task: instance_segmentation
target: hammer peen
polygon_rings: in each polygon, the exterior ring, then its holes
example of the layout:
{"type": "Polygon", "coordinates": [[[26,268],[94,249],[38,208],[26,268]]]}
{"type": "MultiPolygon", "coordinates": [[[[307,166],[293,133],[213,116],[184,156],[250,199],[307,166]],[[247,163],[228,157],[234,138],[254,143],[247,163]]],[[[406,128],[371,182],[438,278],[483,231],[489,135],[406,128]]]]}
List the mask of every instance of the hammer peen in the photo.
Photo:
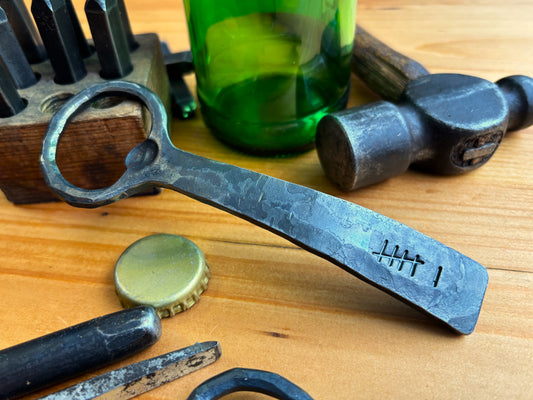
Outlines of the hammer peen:
{"type": "Polygon", "coordinates": [[[343,190],[348,191],[377,183],[405,172],[411,165],[423,171],[447,175],[464,173],[480,167],[491,158],[507,131],[523,129],[533,124],[533,78],[519,75],[506,77],[494,83],[476,77],[457,74],[430,74],[423,66],[389,48],[358,26],[353,53],[353,70],[374,91],[387,101],[381,101],[327,115],[317,125],[316,145],[319,158],[326,175],[343,190]]]}

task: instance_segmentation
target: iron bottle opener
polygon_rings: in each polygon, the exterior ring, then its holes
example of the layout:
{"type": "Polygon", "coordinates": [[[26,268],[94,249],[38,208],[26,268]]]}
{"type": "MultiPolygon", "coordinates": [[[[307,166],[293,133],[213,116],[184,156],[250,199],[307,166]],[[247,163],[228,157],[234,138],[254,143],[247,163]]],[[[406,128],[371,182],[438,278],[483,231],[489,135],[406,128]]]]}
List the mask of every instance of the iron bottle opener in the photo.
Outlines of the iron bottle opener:
{"type": "Polygon", "coordinates": [[[180,150],[173,146],[168,134],[165,108],[157,96],[145,87],[126,81],[111,81],[88,88],[68,100],[52,119],[44,138],[41,159],[41,167],[46,183],[61,199],[74,206],[92,208],[102,206],[128,197],[151,187],[164,187],[181,193],[244,219],[283,237],[304,249],[333,263],[359,278],[440,320],[458,333],[469,334],[474,330],[488,282],[488,273],[482,265],[433,239],[396,221],[350,202],[298,185],[234,166],[208,159],[180,150]],[[144,104],[150,113],[152,126],[147,139],[132,150],[126,158],[126,171],[114,184],[107,188],[88,190],[71,185],[62,175],[56,163],[57,145],[64,130],[74,116],[96,99],[108,95],[116,95],[132,98],[144,104]]]}

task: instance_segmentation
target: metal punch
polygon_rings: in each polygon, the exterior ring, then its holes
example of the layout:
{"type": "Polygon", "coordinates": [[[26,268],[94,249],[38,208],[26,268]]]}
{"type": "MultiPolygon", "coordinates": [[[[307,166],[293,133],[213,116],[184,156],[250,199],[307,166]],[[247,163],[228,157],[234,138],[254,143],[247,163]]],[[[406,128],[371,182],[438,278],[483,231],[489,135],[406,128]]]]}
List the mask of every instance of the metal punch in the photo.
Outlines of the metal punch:
{"type": "Polygon", "coordinates": [[[200,343],[156,357],[138,362],[97,376],[41,398],[40,400],[67,400],[116,399],[124,400],[132,398],[187,375],[211,364],[218,360],[221,355],[220,343],[214,341],[200,343]]]}
{"type": "Polygon", "coordinates": [[[350,202],[298,185],[234,166],[211,160],[180,150],[173,146],[168,134],[165,108],[157,96],[148,89],[137,84],[123,81],[114,81],[90,87],[68,100],[52,119],[44,138],[40,163],[45,181],[58,196],[71,205],[92,208],[115,202],[152,187],[164,187],[181,193],[235,215],[281,236],[301,247],[335,264],[348,272],[438,319],[458,333],[467,334],[473,331],[477,321],[488,281],[487,270],[475,261],[413,229],[384,216],[350,202]],[[150,113],[152,123],[148,138],[132,150],[126,158],[126,171],[111,187],[93,190],[82,189],[67,182],[56,164],[57,145],[65,129],[74,116],[96,99],[108,95],[116,95],[132,98],[144,104],[150,113]]]}

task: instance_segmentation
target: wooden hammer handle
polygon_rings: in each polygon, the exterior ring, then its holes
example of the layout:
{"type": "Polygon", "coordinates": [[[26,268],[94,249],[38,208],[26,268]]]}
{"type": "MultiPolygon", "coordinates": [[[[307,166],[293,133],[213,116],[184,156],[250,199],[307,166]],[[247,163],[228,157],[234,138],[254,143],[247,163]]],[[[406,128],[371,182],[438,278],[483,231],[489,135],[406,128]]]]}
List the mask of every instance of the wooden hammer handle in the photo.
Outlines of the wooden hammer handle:
{"type": "Polygon", "coordinates": [[[395,51],[374,37],[360,26],[358,26],[353,48],[352,67],[353,72],[361,78],[367,85],[371,89],[385,100],[396,102],[398,100],[406,85],[411,81],[422,76],[428,75],[429,71],[417,62],[395,51]]]}

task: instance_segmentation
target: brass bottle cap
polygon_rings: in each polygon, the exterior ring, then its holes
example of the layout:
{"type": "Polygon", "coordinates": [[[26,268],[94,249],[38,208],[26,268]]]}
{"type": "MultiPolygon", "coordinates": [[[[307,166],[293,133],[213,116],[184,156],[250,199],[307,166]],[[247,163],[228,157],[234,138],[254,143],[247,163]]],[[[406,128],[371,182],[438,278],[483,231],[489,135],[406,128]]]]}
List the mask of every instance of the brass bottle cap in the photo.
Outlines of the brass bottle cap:
{"type": "Polygon", "coordinates": [[[170,317],[191,307],[199,300],[200,295],[207,287],[209,276],[209,270],[203,253],[193,242],[180,236],[168,234],[155,234],[141,239],[135,242],[126,249],[120,257],[115,266],[114,277],[116,292],[122,305],[126,308],[142,305],[149,305],[155,308],[160,318],[170,317]]]}

